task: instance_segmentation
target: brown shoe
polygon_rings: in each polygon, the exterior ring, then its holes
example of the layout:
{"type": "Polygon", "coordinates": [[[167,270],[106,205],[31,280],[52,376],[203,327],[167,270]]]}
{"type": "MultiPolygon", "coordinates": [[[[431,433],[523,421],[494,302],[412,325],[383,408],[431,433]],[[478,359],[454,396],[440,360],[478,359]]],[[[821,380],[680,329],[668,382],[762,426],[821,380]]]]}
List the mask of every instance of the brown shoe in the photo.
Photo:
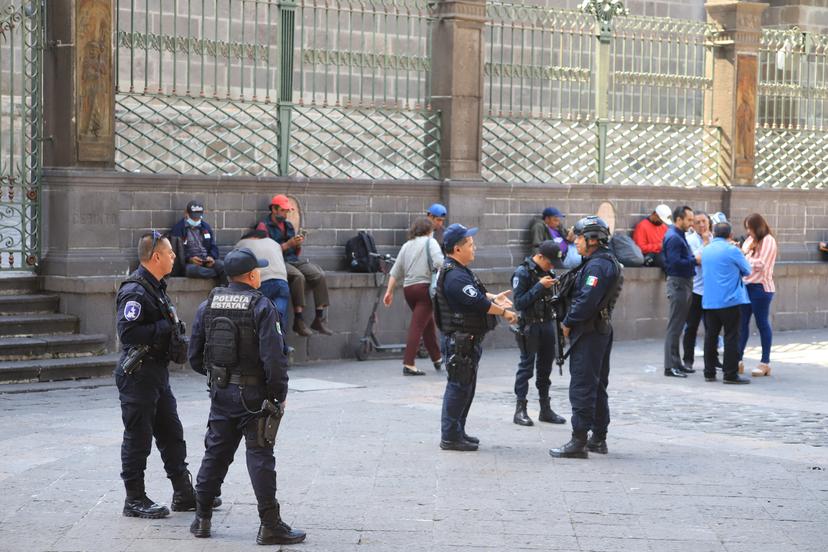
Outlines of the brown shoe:
{"type": "Polygon", "coordinates": [[[771,369],[769,365],[764,363],[759,363],[751,372],[751,377],[756,377],[769,376],[771,372],[771,369]]]}
{"type": "Polygon", "coordinates": [[[308,337],[314,334],[306,325],[303,319],[294,318],[293,328],[293,332],[298,335],[302,337],[308,337]]]}
{"type": "Polygon", "coordinates": [[[313,321],[311,325],[311,329],[315,330],[320,333],[328,336],[333,335],[333,331],[328,327],[325,319],[317,317],[313,321]]]}
{"type": "Polygon", "coordinates": [[[738,367],[738,373],[743,375],[745,368],[744,362],[740,361],[739,360],[738,367]]]}

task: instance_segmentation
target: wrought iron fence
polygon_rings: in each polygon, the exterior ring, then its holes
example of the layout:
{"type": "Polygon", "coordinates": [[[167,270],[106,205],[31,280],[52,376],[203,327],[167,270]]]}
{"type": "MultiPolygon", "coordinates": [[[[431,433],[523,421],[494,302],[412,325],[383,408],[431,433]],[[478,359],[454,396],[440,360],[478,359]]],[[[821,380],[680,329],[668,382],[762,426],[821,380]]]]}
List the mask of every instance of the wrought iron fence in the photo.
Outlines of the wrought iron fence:
{"type": "Polygon", "coordinates": [[[296,3],[291,0],[119,0],[117,14],[116,165],[120,170],[208,174],[289,175],[366,178],[435,178],[439,161],[439,120],[427,104],[429,65],[429,38],[426,0],[306,0],[296,3]],[[333,155],[350,161],[346,169],[319,154],[321,146],[329,148],[333,155]],[[377,157],[389,140],[397,140],[396,157],[377,157]],[[312,129],[324,128],[329,139],[323,146],[312,129]],[[400,157],[409,160],[405,169],[396,165],[400,157]]]}
{"type": "Polygon", "coordinates": [[[756,161],[756,181],[759,186],[795,188],[825,188],[828,184],[828,162],[825,155],[825,148],[828,143],[828,63],[828,35],[803,32],[796,27],[789,29],[763,29],[759,58],[759,78],[757,104],[756,161]]]}
{"type": "Polygon", "coordinates": [[[38,0],[17,5],[9,5],[0,12],[0,270],[33,269],[39,261],[41,244],[40,239],[41,214],[40,197],[42,158],[41,142],[42,124],[42,58],[43,32],[42,7],[38,0]]]}

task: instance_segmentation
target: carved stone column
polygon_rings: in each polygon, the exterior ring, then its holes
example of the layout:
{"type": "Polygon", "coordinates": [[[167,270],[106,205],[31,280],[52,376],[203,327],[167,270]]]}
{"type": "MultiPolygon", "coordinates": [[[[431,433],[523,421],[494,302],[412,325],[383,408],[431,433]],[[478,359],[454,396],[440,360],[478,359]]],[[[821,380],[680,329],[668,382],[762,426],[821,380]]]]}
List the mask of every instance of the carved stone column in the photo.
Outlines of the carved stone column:
{"type": "Polygon", "coordinates": [[[722,160],[723,180],[726,184],[739,186],[754,185],[754,164],[758,70],[758,53],[761,35],[761,16],[769,4],[753,2],[728,0],[709,0],[705,5],[709,21],[718,23],[723,30],[714,38],[715,46],[713,64],[713,89],[707,101],[711,102],[712,118],[721,126],[723,134],[722,160]]]}
{"type": "Polygon", "coordinates": [[[44,162],[46,166],[74,167],[79,166],[114,167],[114,125],[113,54],[113,0],[51,0],[48,4],[47,46],[44,58],[45,124],[44,162]]]}
{"type": "Polygon", "coordinates": [[[433,107],[441,112],[441,152],[440,169],[442,178],[454,180],[480,180],[482,141],[485,0],[441,0],[436,3],[434,10],[435,20],[432,33],[432,68],[431,95],[433,107]]]}

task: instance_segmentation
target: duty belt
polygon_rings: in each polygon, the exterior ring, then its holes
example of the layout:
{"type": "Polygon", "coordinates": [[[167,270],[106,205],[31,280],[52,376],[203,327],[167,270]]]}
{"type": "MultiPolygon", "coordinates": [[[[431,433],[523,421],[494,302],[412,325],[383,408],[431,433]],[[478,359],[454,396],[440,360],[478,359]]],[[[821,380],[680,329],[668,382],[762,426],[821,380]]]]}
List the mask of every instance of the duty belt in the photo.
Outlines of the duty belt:
{"type": "Polygon", "coordinates": [[[228,379],[228,383],[243,386],[249,386],[264,385],[264,378],[257,376],[246,376],[238,374],[231,374],[228,379]]]}

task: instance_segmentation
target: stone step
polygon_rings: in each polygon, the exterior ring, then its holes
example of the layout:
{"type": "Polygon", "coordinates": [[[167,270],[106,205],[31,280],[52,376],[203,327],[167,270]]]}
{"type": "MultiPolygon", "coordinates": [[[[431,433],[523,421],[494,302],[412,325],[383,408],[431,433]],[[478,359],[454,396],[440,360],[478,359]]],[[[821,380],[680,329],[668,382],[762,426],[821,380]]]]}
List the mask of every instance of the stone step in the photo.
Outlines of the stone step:
{"type": "Polygon", "coordinates": [[[44,294],[26,294],[0,295],[0,316],[13,314],[32,313],[53,313],[57,311],[60,299],[58,295],[42,293],[44,294]]]}
{"type": "Polygon", "coordinates": [[[4,276],[0,275],[0,295],[32,294],[40,291],[40,284],[37,276],[4,276]]]}
{"type": "Polygon", "coordinates": [[[115,368],[119,354],[109,354],[89,357],[50,359],[35,359],[15,361],[0,362],[0,383],[9,383],[54,381],[109,376],[115,368]]]}
{"type": "Polygon", "coordinates": [[[77,332],[78,320],[75,316],[63,314],[14,314],[16,315],[0,316],[0,337],[68,334],[77,332]]]}
{"type": "Polygon", "coordinates": [[[107,336],[102,334],[85,335],[81,334],[71,334],[67,335],[46,335],[35,337],[14,337],[0,338],[0,361],[9,361],[42,358],[65,358],[96,355],[103,354],[106,350],[107,336]]]}

